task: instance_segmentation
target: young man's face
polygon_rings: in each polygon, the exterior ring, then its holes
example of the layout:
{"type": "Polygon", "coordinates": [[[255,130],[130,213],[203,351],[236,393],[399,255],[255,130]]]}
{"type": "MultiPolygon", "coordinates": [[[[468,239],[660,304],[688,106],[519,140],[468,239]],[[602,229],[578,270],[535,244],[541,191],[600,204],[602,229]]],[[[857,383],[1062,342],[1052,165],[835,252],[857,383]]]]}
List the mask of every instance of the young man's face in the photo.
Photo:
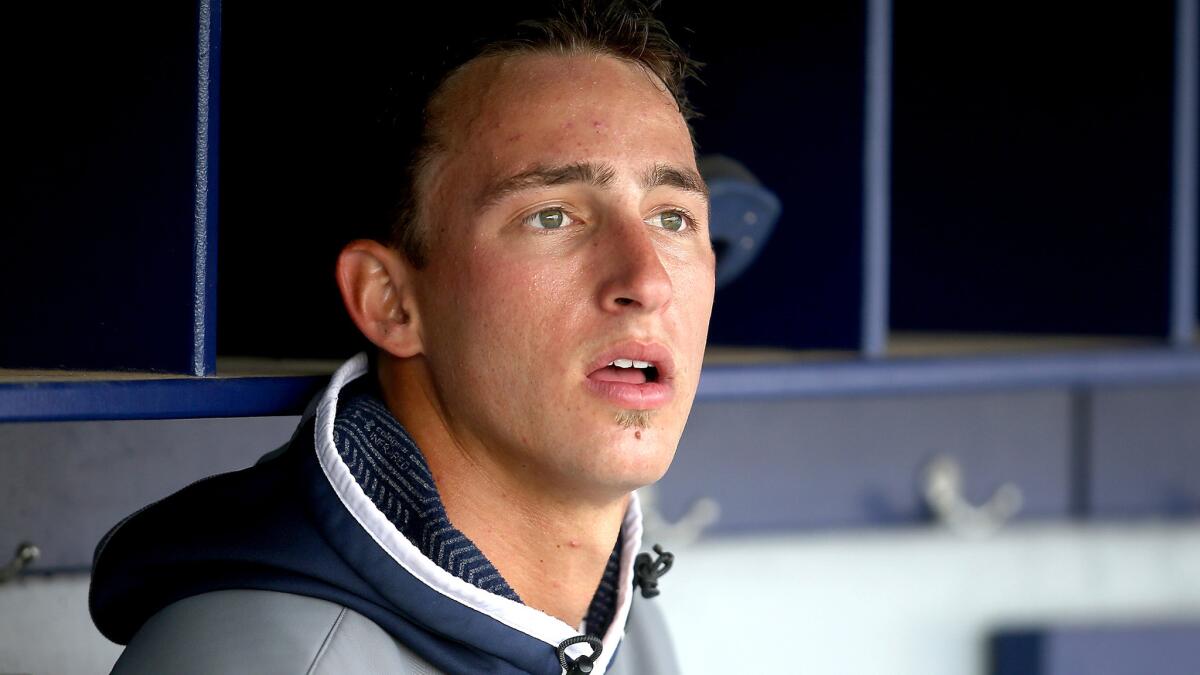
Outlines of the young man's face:
{"type": "Polygon", "coordinates": [[[476,61],[451,82],[437,108],[444,147],[428,169],[421,215],[431,241],[429,263],[416,277],[422,339],[446,422],[463,447],[483,449],[485,459],[584,495],[611,496],[658,480],[672,458],[696,391],[713,298],[715,258],[709,241],[707,195],[698,174],[688,130],[671,96],[643,68],[605,56],[522,55],[476,61]],[[626,360],[651,363],[653,368],[620,368],[626,360]]]}

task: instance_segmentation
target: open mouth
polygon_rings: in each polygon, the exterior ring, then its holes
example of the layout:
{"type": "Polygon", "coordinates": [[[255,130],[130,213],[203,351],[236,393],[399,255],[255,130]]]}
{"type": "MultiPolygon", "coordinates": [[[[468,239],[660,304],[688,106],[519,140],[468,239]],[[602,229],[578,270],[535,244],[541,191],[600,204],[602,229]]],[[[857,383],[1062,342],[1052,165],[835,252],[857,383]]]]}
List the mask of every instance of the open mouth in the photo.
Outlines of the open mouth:
{"type": "Polygon", "coordinates": [[[630,384],[642,384],[658,382],[659,376],[659,369],[652,362],[629,359],[615,359],[605,366],[592,373],[590,377],[600,381],[618,382],[630,384]]]}
{"type": "Polygon", "coordinates": [[[586,385],[591,392],[619,408],[627,410],[651,410],[660,408],[668,404],[674,396],[675,367],[670,351],[660,344],[628,341],[612,346],[597,356],[587,368],[586,385]]]}

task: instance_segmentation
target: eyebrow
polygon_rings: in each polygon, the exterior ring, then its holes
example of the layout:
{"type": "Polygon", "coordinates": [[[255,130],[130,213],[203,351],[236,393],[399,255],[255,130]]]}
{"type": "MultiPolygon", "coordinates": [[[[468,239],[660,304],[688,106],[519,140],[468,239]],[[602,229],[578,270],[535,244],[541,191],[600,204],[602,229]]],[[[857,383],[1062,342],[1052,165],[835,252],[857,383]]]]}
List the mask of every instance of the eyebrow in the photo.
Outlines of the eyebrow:
{"type": "MultiPolygon", "coordinates": [[[[498,181],[489,187],[480,198],[480,208],[491,206],[511,195],[522,191],[574,183],[580,183],[603,189],[608,188],[615,182],[616,171],[610,164],[581,162],[562,165],[537,165],[530,169],[498,181]]],[[[692,170],[661,163],[655,165],[640,178],[641,187],[646,190],[662,186],[673,187],[696,194],[706,199],[709,195],[708,188],[699,174],[692,170]]]]}
{"type": "Polygon", "coordinates": [[[647,174],[642,177],[642,187],[647,190],[662,186],[672,187],[693,193],[707,200],[709,196],[709,191],[707,185],[698,173],[690,169],[659,163],[654,166],[647,174]]]}
{"type": "Polygon", "coordinates": [[[573,183],[582,183],[601,188],[609,187],[615,180],[615,172],[610,165],[584,162],[562,165],[538,165],[530,169],[496,182],[485,191],[480,200],[480,208],[486,208],[513,194],[526,190],[573,183]]]}

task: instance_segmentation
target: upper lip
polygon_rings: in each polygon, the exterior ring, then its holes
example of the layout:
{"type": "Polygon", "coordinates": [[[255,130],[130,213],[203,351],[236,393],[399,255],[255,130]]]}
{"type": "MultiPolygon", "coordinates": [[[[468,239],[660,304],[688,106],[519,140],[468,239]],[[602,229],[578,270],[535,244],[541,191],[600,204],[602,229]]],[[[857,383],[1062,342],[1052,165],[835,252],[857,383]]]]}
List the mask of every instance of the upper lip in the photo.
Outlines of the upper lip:
{"type": "Polygon", "coordinates": [[[674,362],[670,351],[663,344],[630,340],[626,340],[609,346],[597,355],[590,363],[585,374],[589,375],[607,366],[616,359],[629,359],[649,362],[658,372],[658,381],[669,379],[674,375],[674,362]]]}

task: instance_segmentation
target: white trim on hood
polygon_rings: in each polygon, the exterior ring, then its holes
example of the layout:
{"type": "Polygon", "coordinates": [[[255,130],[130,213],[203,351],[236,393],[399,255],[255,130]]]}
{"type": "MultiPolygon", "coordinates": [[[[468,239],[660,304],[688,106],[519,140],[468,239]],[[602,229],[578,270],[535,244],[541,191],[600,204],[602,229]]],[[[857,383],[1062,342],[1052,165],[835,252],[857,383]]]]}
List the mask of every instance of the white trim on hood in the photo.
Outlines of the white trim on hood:
{"type": "MultiPolygon", "coordinates": [[[[445,596],[554,647],[567,639],[580,635],[577,629],[537,609],[481,589],[451,574],[429,559],[396,528],[363,491],[341,458],[332,437],[339,392],[346,384],[368,372],[368,360],[366,352],[358,354],[339,367],[322,395],[316,411],[314,444],[320,465],[335,492],[347,510],[384,551],[411,575],[445,596]]],[[[624,539],[622,548],[616,611],[603,640],[603,650],[594,670],[598,675],[605,672],[623,635],[633,596],[633,563],[640,549],[643,531],[641,511],[637,495],[633,492],[623,519],[624,539]]],[[[591,651],[585,643],[568,647],[568,654],[574,658],[591,651]]]]}

